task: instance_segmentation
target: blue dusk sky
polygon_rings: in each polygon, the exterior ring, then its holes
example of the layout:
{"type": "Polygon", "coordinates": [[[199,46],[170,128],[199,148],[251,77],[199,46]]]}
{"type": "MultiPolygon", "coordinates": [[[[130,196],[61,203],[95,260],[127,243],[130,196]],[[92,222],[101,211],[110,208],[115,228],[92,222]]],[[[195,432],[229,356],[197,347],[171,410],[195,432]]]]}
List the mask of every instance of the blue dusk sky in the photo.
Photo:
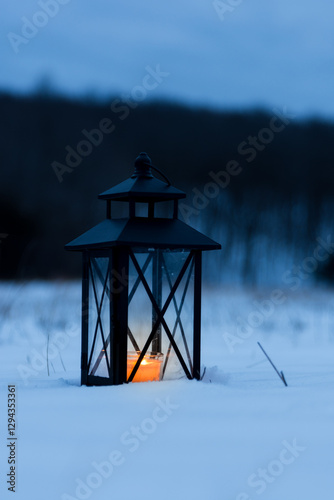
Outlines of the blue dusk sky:
{"type": "Polygon", "coordinates": [[[2,1],[0,90],[23,93],[29,93],[44,84],[59,93],[75,96],[107,97],[115,94],[136,96],[140,99],[165,99],[214,108],[240,110],[257,107],[268,109],[286,106],[288,110],[301,118],[314,115],[334,120],[334,3],[330,0],[194,0],[171,0],[167,2],[128,0],[32,0],[2,1]],[[164,76],[148,77],[150,71],[159,71],[164,76]],[[141,93],[143,84],[146,90],[141,93]]]}

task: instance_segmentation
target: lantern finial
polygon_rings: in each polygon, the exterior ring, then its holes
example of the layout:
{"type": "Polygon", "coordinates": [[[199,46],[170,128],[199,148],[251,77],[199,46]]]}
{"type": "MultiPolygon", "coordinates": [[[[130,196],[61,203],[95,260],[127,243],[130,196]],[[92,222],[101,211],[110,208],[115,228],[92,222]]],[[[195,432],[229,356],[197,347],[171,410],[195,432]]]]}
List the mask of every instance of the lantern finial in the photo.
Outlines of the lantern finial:
{"type": "Polygon", "coordinates": [[[135,171],[133,175],[132,174],[132,178],[139,177],[152,178],[153,176],[151,172],[152,162],[149,156],[145,152],[141,152],[135,161],[135,171]]]}

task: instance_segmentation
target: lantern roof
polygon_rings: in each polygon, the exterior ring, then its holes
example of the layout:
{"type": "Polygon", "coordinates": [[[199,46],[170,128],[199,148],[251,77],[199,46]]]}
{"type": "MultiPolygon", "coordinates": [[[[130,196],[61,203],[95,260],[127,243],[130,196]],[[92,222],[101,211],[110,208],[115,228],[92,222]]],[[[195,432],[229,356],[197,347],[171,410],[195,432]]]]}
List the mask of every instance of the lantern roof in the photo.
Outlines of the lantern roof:
{"type": "Polygon", "coordinates": [[[107,218],[65,246],[66,250],[79,251],[98,249],[106,249],[117,246],[137,248],[146,251],[151,248],[161,248],[175,250],[189,249],[206,250],[220,249],[221,245],[178,219],[178,201],[186,196],[184,192],[172,187],[167,177],[154,166],[146,153],[140,153],[135,162],[135,171],[131,178],[103,193],[98,197],[107,201],[107,218]],[[129,217],[117,219],[111,217],[111,200],[129,202],[129,217]],[[173,201],[173,218],[155,217],[155,203],[161,201],[173,201]],[[143,217],[136,216],[136,203],[148,203],[148,217],[143,217]],[[157,171],[165,181],[159,180],[152,175],[152,169],[157,171]]]}
{"type": "Polygon", "coordinates": [[[132,176],[128,179],[115,186],[99,195],[99,199],[121,201],[150,202],[167,201],[185,198],[186,194],[182,191],[172,186],[170,182],[158,168],[152,165],[152,161],[146,153],[141,152],[135,161],[135,170],[132,176]],[[166,182],[160,180],[153,176],[152,169],[158,172],[164,178],[166,182]]]}
{"type": "Polygon", "coordinates": [[[148,248],[152,247],[156,248],[177,249],[192,249],[209,250],[220,249],[222,246],[178,219],[153,218],[137,217],[135,218],[111,219],[107,219],[97,225],[66,245],[66,250],[81,251],[88,249],[105,249],[116,246],[126,246],[148,248]]]}

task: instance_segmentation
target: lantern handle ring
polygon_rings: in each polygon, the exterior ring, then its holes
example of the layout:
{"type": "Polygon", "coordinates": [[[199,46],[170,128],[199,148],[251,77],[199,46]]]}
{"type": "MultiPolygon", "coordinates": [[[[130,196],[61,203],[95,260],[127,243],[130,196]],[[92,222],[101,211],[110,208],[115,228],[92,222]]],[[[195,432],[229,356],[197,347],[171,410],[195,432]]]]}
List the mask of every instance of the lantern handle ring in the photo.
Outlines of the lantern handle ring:
{"type": "Polygon", "coordinates": [[[146,165],[150,166],[150,168],[151,168],[160,174],[163,178],[169,187],[170,185],[171,187],[171,183],[167,176],[157,167],[151,164],[145,162],[146,165]]]}

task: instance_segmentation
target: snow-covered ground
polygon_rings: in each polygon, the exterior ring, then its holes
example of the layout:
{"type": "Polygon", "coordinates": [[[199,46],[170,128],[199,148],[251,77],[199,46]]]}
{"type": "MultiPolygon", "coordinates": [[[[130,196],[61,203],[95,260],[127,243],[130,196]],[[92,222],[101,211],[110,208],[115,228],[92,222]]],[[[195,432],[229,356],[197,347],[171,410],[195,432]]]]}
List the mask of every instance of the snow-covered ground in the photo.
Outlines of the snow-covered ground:
{"type": "Polygon", "coordinates": [[[333,467],[334,432],[334,291],[329,289],[265,290],[258,291],[237,288],[205,289],[203,296],[203,338],[202,361],[206,370],[203,382],[180,380],[109,387],[80,387],[80,283],[49,283],[37,282],[20,284],[4,283],[0,285],[0,429],[0,498],[23,500],[67,500],[72,499],[123,500],[156,498],[160,500],[174,499],[247,500],[259,498],[266,500],[314,500],[330,498],[334,490],[333,467]],[[16,384],[17,422],[15,450],[17,459],[15,495],[7,489],[8,457],[10,450],[7,429],[7,386],[16,384]],[[279,369],[283,371],[288,383],[286,388],[256,344],[261,343],[279,369]]]}

